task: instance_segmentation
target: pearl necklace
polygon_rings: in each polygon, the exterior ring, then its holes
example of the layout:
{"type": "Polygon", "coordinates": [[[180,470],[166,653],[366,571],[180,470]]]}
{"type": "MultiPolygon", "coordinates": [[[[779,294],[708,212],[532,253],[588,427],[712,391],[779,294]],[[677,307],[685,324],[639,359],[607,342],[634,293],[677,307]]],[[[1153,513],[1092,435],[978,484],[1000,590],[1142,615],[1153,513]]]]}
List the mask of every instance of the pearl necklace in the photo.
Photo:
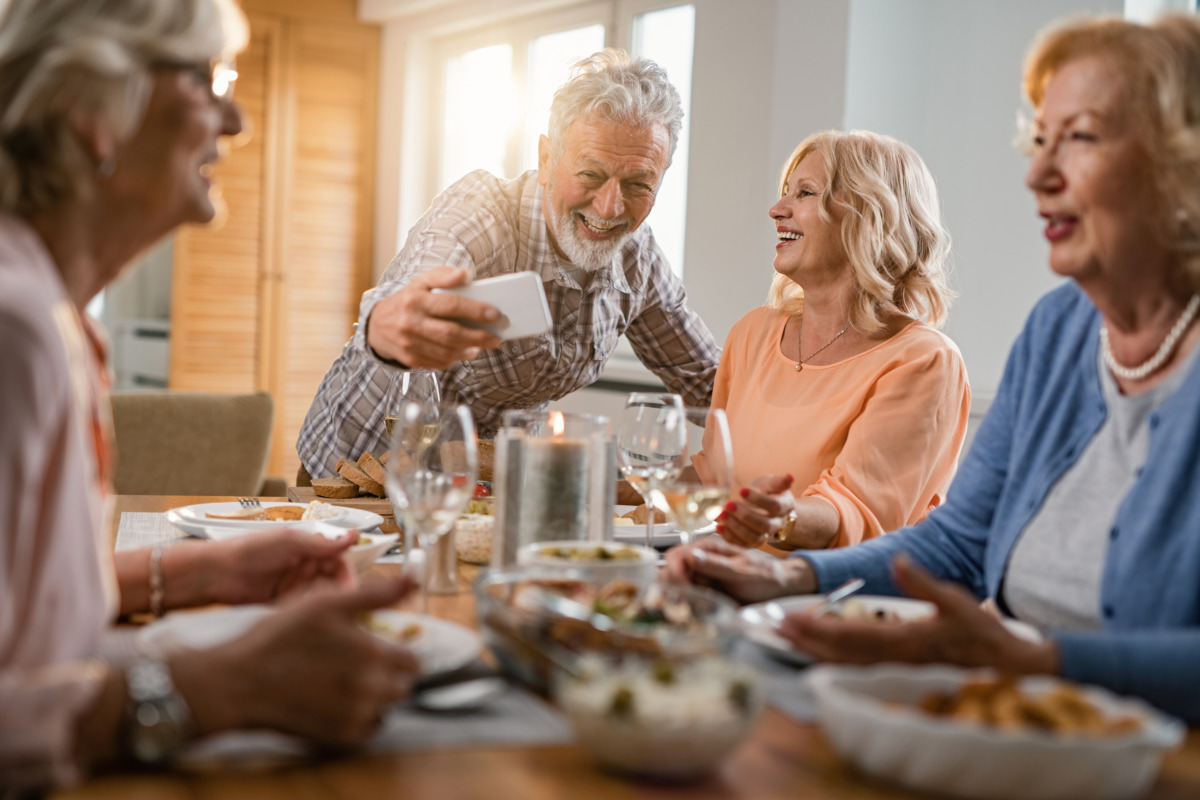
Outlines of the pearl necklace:
{"type": "Polygon", "coordinates": [[[795,372],[801,372],[804,362],[809,361],[840,338],[850,327],[849,323],[844,327],[827,342],[810,355],[807,359],[800,357],[802,352],[801,346],[802,328],[803,323],[801,319],[798,329],[798,359],[794,367],[795,372]]]}
{"type": "Polygon", "coordinates": [[[1107,367],[1116,377],[1130,381],[1138,381],[1160,369],[1173,352],[1182,336],[1186,331],[1200,309],[1200,294],[1194,294],[1183,312],[1169,332],[1156,352],[1142,364],[1132,367],[1123,366],[1116,359],[1111,350],[1107,325],[1103,323],[1100,330],[1100,340],[1102,356],[1107,367]]]}

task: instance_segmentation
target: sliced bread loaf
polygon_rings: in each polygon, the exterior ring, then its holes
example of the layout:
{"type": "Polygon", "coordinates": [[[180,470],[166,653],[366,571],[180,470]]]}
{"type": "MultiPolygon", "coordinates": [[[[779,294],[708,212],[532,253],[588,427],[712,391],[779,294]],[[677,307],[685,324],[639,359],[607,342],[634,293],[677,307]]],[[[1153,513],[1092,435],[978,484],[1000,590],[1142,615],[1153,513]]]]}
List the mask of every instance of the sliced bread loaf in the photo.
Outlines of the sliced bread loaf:
{"type": "Polygon", "coordinates": [[[368,493],[381,497],[385,496],[385,490],[383,486],[364,471],[354,462],[340,457],[337,466],[337,470],[340,475],[356,484],[368,493]]]}
{"type": "Polygon", "coordinates": [[[386,474],[383,466],[376,458],[373,454],[365,450],[358,460],[359,467],[378,483],[386,487],[386,474]]]}

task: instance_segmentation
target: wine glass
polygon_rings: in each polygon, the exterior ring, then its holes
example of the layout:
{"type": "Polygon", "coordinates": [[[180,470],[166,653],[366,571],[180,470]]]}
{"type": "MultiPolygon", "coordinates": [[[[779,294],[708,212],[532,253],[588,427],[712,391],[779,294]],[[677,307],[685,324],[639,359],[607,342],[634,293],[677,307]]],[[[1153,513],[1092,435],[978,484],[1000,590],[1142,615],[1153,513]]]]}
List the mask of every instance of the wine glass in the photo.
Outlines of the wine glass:
{"type": "Polygon", "coordinates": [[[679,395],[664,393],[631,393],[625,404],[617,444],[617,460],[623,476],[642,498],[647,508],[646,531],[646,547],[653,547],[654,505],[652,490],[656,483],[677,478],[686,434],[682,400],[679,395]]]}
{"type": "Polygon", "coordinates": [[[413,401],[423,403],[437,403],[442,401],[436,371],[419,370],[394,370],[389,377],[389,383],[384,402],[384,420],[388,441],[392,439],[394,425],[399,407],[406,401],[413,401]]]}
{"type": "Polygon", "coordinates": [[[714,521],[723,508],[732,485],[733,466],[731,438],[727,419],[724,410],[699,407],[683,409],[687,434],[684,450],[676,462],[680,468],[664,480],[655,481],[653,492],[657,500],[667,507],[673,520],[680,530],[682,544],[688,544],[701,525],[714,521]],[[685,468],[690,463],[691,469],[685,468]]]}
{"type": "MultiPolygon", "coordinates": [[[[473,494],[477,472],[477,459],[473,419],[467,406],[443,403],[406,401],[398,407],[394,427],[391,452],[386,468],[387,488],[398,518],[403,521],[406,536],[414,534],[421,549],[423,566],[419,602],[420,613],[426,613],[434,563],[433,553],[438,540],[452,529],[473,494]]],[[[457,585],[444,590],[457,591],[457,585]]]]}

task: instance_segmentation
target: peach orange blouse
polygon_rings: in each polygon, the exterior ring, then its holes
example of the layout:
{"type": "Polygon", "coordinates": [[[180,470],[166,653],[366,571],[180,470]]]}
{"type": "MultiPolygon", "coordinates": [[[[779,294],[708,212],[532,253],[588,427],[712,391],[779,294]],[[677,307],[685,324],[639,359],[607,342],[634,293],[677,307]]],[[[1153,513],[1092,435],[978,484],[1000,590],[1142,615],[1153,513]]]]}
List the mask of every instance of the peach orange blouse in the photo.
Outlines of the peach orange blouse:
{"type": "Polygon", "coordinates": [[[970,395],[965,366],[958,348],[948,337],[918,321],[865,352],[829,366],[806,365],[800,373],[779,347],[788,316],[766,306],[751,311],[734,326],[724,346],[711,406],[725,408],[730,424],[734,456],[734,481],[738,488],[765,474],[793,474],[796,496],[820,496],[834,504],[842,520],[834,546],[851,545],[918,521],[941,502],[954,473],[967,428],[970,395]]]}

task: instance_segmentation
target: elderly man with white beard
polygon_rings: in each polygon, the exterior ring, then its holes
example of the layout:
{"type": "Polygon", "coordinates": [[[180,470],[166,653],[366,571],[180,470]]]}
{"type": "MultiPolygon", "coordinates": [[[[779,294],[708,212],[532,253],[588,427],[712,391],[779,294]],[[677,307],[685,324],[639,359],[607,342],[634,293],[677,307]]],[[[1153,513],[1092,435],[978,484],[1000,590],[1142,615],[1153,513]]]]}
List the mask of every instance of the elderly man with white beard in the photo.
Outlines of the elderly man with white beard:
{"type": "Polygon", "coordinates": [[[384,398],[396,370],[436,369],[443,398],[470,406],[480,435],[490,439],[507,409],[536,409],[596,380],[623,333],[644,365],[690,405],[708,405],[720,350],[701,318],[686,306],[685,291],[644,223],[676,147],[683,116],[678,94],[660,66],[609,48],[579,62],[553,99],[548,134],[539,138],[539,167],[509,181],[478,170],[454,183],[434,200],[374,289],[363,295],[357,331],[326,375],[304,422],[297,445],[302,464],[300,479],[333,475],[339,457],[356,458],[365,450],[377,452],[385,448],[384,398]],[[505,341],[486,331],[455,321],[494,322],[498,313],[492,305],[432,290],[523,271],[539,275],[551,309],[553,328],[544,335],[505,341]]]}

